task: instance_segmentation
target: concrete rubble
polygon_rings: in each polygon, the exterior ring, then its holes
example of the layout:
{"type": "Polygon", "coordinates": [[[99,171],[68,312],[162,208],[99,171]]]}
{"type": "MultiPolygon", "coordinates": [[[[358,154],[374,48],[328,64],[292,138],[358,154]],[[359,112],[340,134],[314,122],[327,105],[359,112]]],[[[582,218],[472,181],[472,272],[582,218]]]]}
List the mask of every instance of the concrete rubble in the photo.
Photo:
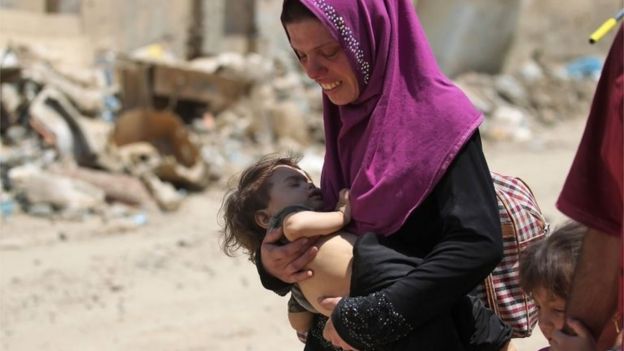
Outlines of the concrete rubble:
{"type": "MultiPolygon", "coordinates": [[[[33,215],[78,219],[93,215],[111,218],[123,217],[134,226],[144,224],[152,211],[176,211],[187,195],[214,186],[222,186],[236,173],[263,154],[278,151],[303,153],[305,167],[312,172],[321,172],[323,146],[322,107],[320,89],[303,75],[292,58],[267,58],[255,54],[243,55],[231,53],[185,61],[161,53],[157,58],[144,50],[125,56],[103,53],[99,61],[88,69],[64,66],[46,59],[45,54],[22,46],[6,48],[1,54],[1,84],[0,209],[4,218],[20,210],[33,215]]],[[[543,63],[537,57],[515,72],[497,75],[474,73],[461,74],[453,79],[487,118],[481,133],[487,139],[499,141],[529,142],[535,137],[535,130],[542,130],[562,119],[577,117],[586,113],[596,82],[595,68],[586,74],[568,74],[565,64],[543,63]]]]}
{"type": "Polygon", "coordinates": [[[563,64],[546,63],[533,60],[526,63],[515,72],[496,75],[490,75],[471,72],[460,75],[454,78],[455,83],[461,87],[477,108],[484,113],[486,120],[481,127],[481,131],[485,138],[496,141],[504,141],[529,142],[535,138],[535,131],[547,131],[548,127],[562,120],[582,117],[587,114],[597,81],[596,70],[600,73],[601,66],[582,76],[572,76],[568,71],[570,66],[563,64]]]}

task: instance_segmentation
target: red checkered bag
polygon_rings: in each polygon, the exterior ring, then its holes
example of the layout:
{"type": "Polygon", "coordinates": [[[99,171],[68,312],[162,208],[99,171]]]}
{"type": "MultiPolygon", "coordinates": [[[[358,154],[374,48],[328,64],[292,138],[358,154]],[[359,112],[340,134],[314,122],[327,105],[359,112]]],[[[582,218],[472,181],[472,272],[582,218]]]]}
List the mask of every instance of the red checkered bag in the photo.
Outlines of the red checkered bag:
{"type": "Polygon", "coordinates": [[[495,312],[501,319],[512,327],[514,337],[529,337],[537,321],[537,310],[533,300],[520,289],[518,266],[520,253],[531,243],[544,237],[548,230],[548,226],[528,185],[518,178],[506,176],[491,172],[498,201],[499,216],[501,221],[504,247],[504,256],[501,262],[477,289],[477,294],[491,310],[495,312]]]}

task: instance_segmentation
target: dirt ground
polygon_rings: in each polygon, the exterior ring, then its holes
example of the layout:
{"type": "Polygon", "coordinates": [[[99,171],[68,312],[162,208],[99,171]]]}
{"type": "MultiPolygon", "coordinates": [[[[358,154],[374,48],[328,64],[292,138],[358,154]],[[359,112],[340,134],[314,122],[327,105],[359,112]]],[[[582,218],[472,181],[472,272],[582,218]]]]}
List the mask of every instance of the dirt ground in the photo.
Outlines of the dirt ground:
{"type": "MultiPolygon", "coordinates": [[[[189,197],[177,212],[169,214],[149,213],[147,224],[134,227],[126,223],[110,222],[94,217],[83,222],[72,222],[31,217],[19,213],[0,220],[0,351],[137,351],[301,350],[302,346],[289,327],[286,317],[286,300],[262,288],[253,265],[243,257],[231,258],[220,252],[217,215],[224,190],[216,188],[189,197]]],[[[554,205],[578,144],[585,120],[577,118],[562,121],[552,128],[543,127],[529,144],[504,143],[483,145],[492,170],[521,177],[531,186],[545,214],[553,225],[564,219],[554,205]]],[[[618,0],[572,1],[562,7],[560,0],[527,0],[519,25],[519,35],[508,66],[517,67],[538,48],[545,48],[547,57],[566,60],[586,52],[586,34],[621,5],[618,0]]],[[[515,341],[519,351],[534,351],[547,344],[537,327],[532,337],[515,341]]],[[[608,40],[590,49],[605,53],[608,40]]]]}
{"type": "MultiPolygon", "coordinates": [[[[241,257],[231,259],[220,252],[217,217],[222,195],[222,189],[214,189],[189,198],[178,212],[171,214],[150,214],[146,225],[134,228],[93,218],[83,223],[40,219],[17,214],[2,220],[0,235],[1,349],[8,351],[88,350],[92,351],[127,350],[175,351],[224,350],[300,350],[301,346],[289,328],[286,318],[286,300],[261,288],[253,265],[241,257]]],[[[531,185],[546,215],[555,224],[563,218],[553,207],[582,132],[584,120],[574,119],[545,130],[530,144],[484,144],[491,169],[507,174],[521,176],[531,185]]],[[[533,351],[546,343],[537,330],[533,337],[516,341],[520,351],[533,351]]]]}

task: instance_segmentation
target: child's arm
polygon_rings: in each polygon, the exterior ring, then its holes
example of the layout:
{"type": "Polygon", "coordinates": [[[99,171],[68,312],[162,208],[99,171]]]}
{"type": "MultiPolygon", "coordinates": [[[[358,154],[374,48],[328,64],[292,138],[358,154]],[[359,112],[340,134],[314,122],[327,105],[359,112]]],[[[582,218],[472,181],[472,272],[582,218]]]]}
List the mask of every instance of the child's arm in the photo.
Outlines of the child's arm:
{"type": "Polygon", "coordinates": [[[347,189],[343,189],[340,193],[338,203],[336,207],[336,211],[328,212],[302,211],[290,214],[285,217],[282,224],[284,234],[291,242],[302,237],[308,237],[331,234],[337,231],[350,222],[350,206],[348,197],[349,193],[347,189]]]}
{"type": "Polygon", "coordinates": [[[345,223],[345,217],[343,213],[339,211],[325,212],[302,211],[287,215],[283,222],[283,231],[285,236],[291,241],[295,240],[302,237],[309,237],[334,233],[343,227],[345,223]]]}

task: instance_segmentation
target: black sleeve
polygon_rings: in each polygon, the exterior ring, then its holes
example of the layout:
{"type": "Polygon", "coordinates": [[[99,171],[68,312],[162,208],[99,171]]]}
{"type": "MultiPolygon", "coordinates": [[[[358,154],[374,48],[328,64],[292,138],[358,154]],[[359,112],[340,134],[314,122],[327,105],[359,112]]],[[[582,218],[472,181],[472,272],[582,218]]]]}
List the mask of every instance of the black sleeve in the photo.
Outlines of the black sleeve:
{"type": "Polygon", "coordinates": [[[255,257],[255,264],[257,268],[260,278],[263,287],[276,293],[281,296],[285,296],[290,290],[291,284],[286,283],[273,276],[266,271],[262,263],[259,249],[255,257]]]}
{"type": "MultiPolygon", "coordinates": [[[[489,274],[502,258],[503,251],[500,221],[498,215],[496,197],[491,177],[481,147],[479,134],[475,133],[462,149],[427,199],[410,215],[416,223],[434,223],[433,243],[424,255],[422,263],[388,287],[374,294],[356,298],[343,298],[331,317],[338,330],[348,330],[350,325],[366,325],[366,321],[353,318],[333,318],[339,315],[349,315],[348,311],[340,311],[340,308],[358,309],[357,305],[368,306],[386,306],[388,310],[383,315],[406,321],[415,330],[441,314],[448,313],[455,304],[489,274]],[[421,207],[428,207],[425,212],[419,211],[421,207]]],[[[400,234],[415,237],[428,234],[417,232],[427,226],[419,224],[411,227],[414,231],[400,234]]],[[[371,325],[367,330],[376,333],[376,338],[389,340],[388,336],[380,335],[371,325]]],[[[340,334],[348,342],[348,336],[340,334]]]]}

